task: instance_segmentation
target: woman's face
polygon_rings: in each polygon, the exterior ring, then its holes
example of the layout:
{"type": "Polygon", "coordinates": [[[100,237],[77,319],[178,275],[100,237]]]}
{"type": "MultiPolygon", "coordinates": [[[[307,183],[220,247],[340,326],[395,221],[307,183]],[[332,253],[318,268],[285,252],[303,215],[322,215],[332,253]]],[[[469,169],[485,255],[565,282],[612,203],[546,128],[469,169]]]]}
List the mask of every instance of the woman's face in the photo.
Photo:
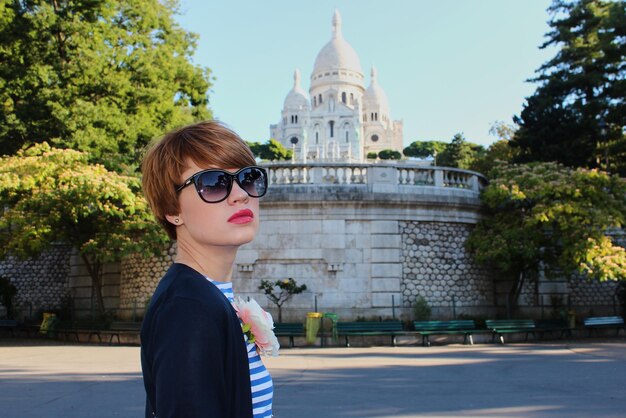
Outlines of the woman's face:
{"type": "MultiPolygon", "coordinates": [[[[234,180],[231,191],[226,200],[216,203],[206,203],[199,196],[193,184],[180,191],[179,196],[180,211],[177,232],[178,238],[191,239],[193,243],[203,246],[239,246],[252,241],[259,227],[259,199],[250,197],[234,180]]],[[[241,167],[199,167],[193,161],[187,160],[187,168],[183,173],[181,182],[198,172],[208,168],[218,168],[234,173],[241,167]]]]}

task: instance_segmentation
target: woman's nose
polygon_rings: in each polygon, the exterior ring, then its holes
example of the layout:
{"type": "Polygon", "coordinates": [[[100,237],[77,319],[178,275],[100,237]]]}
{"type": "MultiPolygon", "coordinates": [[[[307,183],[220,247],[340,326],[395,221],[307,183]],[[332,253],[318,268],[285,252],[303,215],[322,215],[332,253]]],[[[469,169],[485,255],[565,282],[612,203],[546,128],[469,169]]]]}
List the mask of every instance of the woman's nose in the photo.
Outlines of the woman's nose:
{"type": "Polygon", "coordinates": [[[249,195],[246,191],[242,189],[236,181],[233,181],[233,184],[228,199],[229,203],[245,202],[249,199],[249,195]]]}

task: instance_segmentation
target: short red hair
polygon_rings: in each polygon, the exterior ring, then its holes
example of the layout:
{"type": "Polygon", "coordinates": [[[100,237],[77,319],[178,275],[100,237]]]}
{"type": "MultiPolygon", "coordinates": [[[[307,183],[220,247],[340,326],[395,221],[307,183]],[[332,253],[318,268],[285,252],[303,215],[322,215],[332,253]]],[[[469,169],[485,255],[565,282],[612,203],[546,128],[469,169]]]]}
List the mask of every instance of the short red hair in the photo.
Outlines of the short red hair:
{"type": "Polygon", "coordinates": [[[156,218],[166,231],[171,239],[176,240],[176,227],[166,220],[166,215],[175,215],[181,212],[176,187],[183,183],[182,173],[186,170],[186,161],[190,160],[200,167],[231,168],[241,168],[256,164],[255,158],[247,144],[233,131],[218,121],[210,120],[183,127],[168,133],[149,148],[142,162],[142,184],[144,193],[156,218]]]}

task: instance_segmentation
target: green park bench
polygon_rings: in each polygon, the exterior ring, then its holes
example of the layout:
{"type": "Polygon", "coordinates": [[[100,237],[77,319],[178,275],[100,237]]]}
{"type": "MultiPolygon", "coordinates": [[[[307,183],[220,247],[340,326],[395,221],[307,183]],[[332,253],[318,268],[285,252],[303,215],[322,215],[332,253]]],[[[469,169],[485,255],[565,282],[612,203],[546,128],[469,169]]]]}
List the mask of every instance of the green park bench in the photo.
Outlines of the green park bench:
{"type": "Polygon", "coordinates": [[[492,332],[492,342],[494,342],[497,336],[501,344],[504,344],[504,334],[519,333],[526,333],[526,340],[528,340],[528,335],[531,334],[535,335],[536,328],[533,320],[529,319],[515,319],[511,320],[486,320],[486,328],[492,332]]]}
{"type": "Polygon", "coordinates": [[[302,323],[274,323],[274,332],[277,337],[282,336],[289,337],[289,346],[294,348],[294,337],[299,336],[305,336],[304,327],[302,323]]]}
{"type": "Polygon", "coordinates": [[[472,334],[487,331],[489,330],[478,330],[474,320],[452,320],[448,321],[414,321],[413,324],[415,332],[422,336],[422,345],[426,346],[430,346],[429,335],[451,335],[455,334],[464,336],[464,344],[473,344],[472,334]]]}
{"type": "Polygon", "coordinates": [[[133,337],[139,336],[141,328],[142,323],[133,321],[134,322],[114,321],[110,325],[107,329],[100,331],[100,336],[109,336],[109,345],[112,345],[113,339],[116,338],[119,345],[121,343],[120,338],[121,335],[125,335],[133,337]]]}
{"type": "Polygon", "coordinates": [[[11,333],[12,336],[15,336],[15,330],[17,329],[18,325],[17,321],[12,319],[4,319],[0,320],[0,329],[5,330],[11,333]]]}
{"type": "Polygon", "coordinates": [[[616,336],[619,335],[619,330],[622,329],[626,332],[624,320],[621,316],[610,316],[608,317],[589,317],[584,320],[584,325],[588,332],[588,336],[591,336],[593,330],[612,328],[616,328],[616,336]]]}
{"type": "Polygon", "coordinates": [[[559,338],[562,338],[564,336],[572,336],[572,329],[569,325],[568,321],[561,319],[542,319],[535,321],[535,331],[543,338],[546,333],[559,333],[559,338]]]}
{"type": "Polygon", "coordinates": [[[50,327],[47,332],[48,335],[54,337],[62,337],[68,342],[72,336],[75,338],[76,342],[80,342],[79,336],[82,334],[87,335],[87,342],[91,341],[92,337],[96,336],[101,343],[101,333],[107,329],[107,324],[101,321],[83,320],[68,321],[56,320],[50,327]]]}
{"type": "Polygon", "coordinates": [[[396,346],[396,335],[407,335],[403,328],[402,322],[398,321],[366,322],[357,321],[355,322],[337,322],[337,332],[339,336],[345,336],[346,347],[350,347],[349,338],[351,336],[374,336],[387,335],[391,337],[391,342],[392,346],[396,346]]]}

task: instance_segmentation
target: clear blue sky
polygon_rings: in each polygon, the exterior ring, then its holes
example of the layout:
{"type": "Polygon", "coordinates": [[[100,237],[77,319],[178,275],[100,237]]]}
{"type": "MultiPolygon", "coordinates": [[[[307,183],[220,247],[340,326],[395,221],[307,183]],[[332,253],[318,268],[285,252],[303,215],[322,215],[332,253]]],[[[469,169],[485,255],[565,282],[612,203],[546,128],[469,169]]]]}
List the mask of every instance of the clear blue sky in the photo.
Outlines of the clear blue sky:
{"type": "Polygon", "coordinates": [[[233,128],[246,140],[265,142],[269,137],[269,125],[278,122],[284,99],[293,84],[293,72],[297,68],[302,72],[302,87],[308,91],[310,76],[317,53],[331,38],[333,13],[336,8],[342,16],[343,35],[359,56],[368,87],[372,64],[378,69],[378,82],[387,93],[392,118],[404,120],[404,145],[416,140],[450,140],[455,133],[462,132],[469,141],[487,146],[495,140],[488,132],[494,120],[510,123],[513,115],[520,113],[525,99],[536,87],[525,80],[533,76],[536,69],[555,54],[555,49],[540,50],[548,25],[550,0],[378,0],[254,1],[181,0],[181,14],[178,18],[182,27],[200,35],[194,62],[212,69],[215,80],[210,94],[210,104],[215,116],[233,128]]]}

